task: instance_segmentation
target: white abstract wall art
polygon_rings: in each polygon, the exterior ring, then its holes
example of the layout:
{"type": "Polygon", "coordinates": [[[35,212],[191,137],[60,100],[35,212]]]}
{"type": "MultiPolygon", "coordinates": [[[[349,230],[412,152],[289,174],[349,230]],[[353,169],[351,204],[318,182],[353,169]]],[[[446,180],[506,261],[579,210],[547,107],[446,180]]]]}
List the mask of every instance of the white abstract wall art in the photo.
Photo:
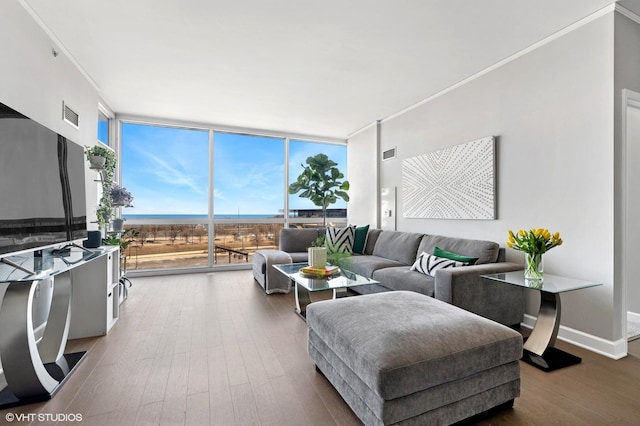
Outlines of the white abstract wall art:
{"type": "Polygon", "coordinates": [[[468,219],[495,219],[495,199],[494,195],[495,179],[495,140],[492,136],[402,160],[402,190],[403,218],[468,219]]]}

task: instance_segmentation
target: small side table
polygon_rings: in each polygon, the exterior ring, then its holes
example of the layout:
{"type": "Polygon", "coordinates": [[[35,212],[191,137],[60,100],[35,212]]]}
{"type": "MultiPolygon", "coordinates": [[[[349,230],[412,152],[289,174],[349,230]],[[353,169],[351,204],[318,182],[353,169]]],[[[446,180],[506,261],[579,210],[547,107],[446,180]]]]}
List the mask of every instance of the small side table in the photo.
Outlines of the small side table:
{"type": "Polygon", "coordinates": [[[560,294],[566,292],[602,285],[602,283],[592,282],[568,278],[544,273],[543,282],[529,282],[524,279],[524,270],[504,273],[481,275],[483,278],[540,291],[541,298],[538,316],[530,335],[526,340],[523,347],[523,361],[548,372],[561,368],[580,363],[581,358],[554,347],[560,323],[561,311],[561,305],[560,294]]]}

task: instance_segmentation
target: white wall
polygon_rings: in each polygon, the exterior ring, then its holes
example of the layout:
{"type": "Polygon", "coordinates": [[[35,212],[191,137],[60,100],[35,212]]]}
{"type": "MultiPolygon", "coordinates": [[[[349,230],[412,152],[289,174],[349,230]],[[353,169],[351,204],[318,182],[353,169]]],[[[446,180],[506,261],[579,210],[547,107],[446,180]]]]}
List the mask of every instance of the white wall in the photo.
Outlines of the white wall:
{"type": "MultiPolygon", "coordinates": [[[[21,5],[15,0],[0,1],[0,55],[3,59],[0,69],[0,102],[16,110],[74,142],[84,146],[96,144],[98,108],[99,97],[97,91],[47,35],[21,5]],[[79,130],[62,121],[62,107],[63,101],[80,116],[79,130]],[[53,48],[59,52],[56,58],[52,53],[53,48]]],[[[95,221],[95,206],[97,199],[97,187],[93,181],[96,173],[90,173],[87,165],[87,212],[89,221],[95,221]]]]}
{"type": "Polygon", "coordinates": [[[378,220],[378,161],[377,134],[377,126],[373,124],[359,132],[349,139],[347,147],[348,151],[348,178],[350,185],[349,195],[350,199],[348,207],[348,223],[356,225],[364,225],[368,224],[373,228],[379,227],[378,220]]]}
{"type": "MultiPolygon", "coordinates": [[[[546,44],[458,88],[393,118],[381,121],[381,151],[397,146],[400,160],[491,135],[496,136],[497,221],[402,219],[402,186],[401,161],[380,163],[380,187],[398,186],[398,230],[492,240],[504,244],[509,229],[544,227],[560,232],[566,243],[545,255],[545,272],[602,282],[604,286],[563,294],[562,325],[608,340],[614,340],[614,212],[613,79],[614,17],[611,13],[546,44]]],[[[537,294],[531,292],[527,313],[537,315],[537,294]]],[[[523,254],[508,249],[508,261],[522,262],[523,254]]]]}

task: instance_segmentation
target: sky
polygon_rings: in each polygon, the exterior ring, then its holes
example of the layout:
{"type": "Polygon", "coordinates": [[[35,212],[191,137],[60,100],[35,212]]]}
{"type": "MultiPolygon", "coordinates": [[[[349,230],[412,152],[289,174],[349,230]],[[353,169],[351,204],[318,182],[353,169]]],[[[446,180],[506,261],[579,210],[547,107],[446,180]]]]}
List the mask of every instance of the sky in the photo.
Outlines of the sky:
{"type": "MultiPolygon", "coordinates": [[[[126,215],[145,214],[199,214],[206,215],[208,210],[209,131],[122,123],[122,185],[133,194],[133,208],[126,208],[122,212],[126,215]]],[[[214,132],[214,214],[219,215],[257,214],[272,215],[282,214],[285,194],[284,172],[285,144],[284,139],[214,132]]],[[[323,153],[336,162],[340,170],[346,175],[346,146],[290,140],[290,180],[294,181],[300,173],[307,157],[323,153]]],[[[296,195],[290,195],[290,209],[308,209],[317,208],[311,202],[296,195]]],[[[346,208],[346,202],[339,201],[331,208],[346,208]]]]}

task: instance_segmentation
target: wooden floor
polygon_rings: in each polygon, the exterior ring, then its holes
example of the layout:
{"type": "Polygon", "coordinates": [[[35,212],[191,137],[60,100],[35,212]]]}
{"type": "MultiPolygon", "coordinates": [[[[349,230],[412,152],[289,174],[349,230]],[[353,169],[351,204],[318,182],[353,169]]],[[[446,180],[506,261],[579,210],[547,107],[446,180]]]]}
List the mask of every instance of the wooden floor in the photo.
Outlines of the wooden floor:
{"type": "MultiPolygon", "coordinates": [[[[68,351],[89,350],[86,358],[53,399],[44,403],[0,411],[0,425],[4,422],[6,413],[81,414],[82,422],[63,424],[104,425],[354,425],[361,424],[326,379],[316,372],[306,352],[306,324],[293,313],[293,294],[267,296],[253,280],[250,270],[134,279],[129,298],[121,307],[121,318],[106,337],[69,341],[68,351]]],[[[584,358],[582,364],[547,374],[521,362],[521,395],[513,407],[469,423],[485,425],[640,425],[640,340],[631,344],[634,354],[617,361],[560,342],[558,346],[584,358]]],[[[36,420],[32,424],[48,424],[36,420]]]]}

